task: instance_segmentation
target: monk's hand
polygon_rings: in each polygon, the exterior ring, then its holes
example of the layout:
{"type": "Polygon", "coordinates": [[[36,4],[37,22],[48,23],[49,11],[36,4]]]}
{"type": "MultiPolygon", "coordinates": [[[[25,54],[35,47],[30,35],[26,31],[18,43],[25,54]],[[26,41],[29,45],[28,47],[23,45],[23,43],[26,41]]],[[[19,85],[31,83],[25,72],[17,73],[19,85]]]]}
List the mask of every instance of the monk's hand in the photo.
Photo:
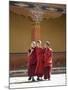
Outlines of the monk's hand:
{"type": "Polygon", "coordinates": [[[31,49],[31,52],[33,52],[33,49],[31,49]]]}

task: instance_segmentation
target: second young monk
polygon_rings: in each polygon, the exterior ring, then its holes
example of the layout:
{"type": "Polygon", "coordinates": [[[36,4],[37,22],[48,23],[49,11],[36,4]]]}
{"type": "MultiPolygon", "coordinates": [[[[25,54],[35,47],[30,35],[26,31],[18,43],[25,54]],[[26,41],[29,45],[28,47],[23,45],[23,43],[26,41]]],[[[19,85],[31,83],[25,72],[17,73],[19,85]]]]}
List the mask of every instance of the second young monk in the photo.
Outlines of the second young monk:
{"type": "Polygon", "coordinates": [[[43,62],[43,51],[41,45],[41,41],[39,41],[41,40],[37,41],[36,51],[37,63],[35,73],[37,76],[37,80],[41,80],[41,79],[43,75],[43,69],[44,71],[43,62]]]}

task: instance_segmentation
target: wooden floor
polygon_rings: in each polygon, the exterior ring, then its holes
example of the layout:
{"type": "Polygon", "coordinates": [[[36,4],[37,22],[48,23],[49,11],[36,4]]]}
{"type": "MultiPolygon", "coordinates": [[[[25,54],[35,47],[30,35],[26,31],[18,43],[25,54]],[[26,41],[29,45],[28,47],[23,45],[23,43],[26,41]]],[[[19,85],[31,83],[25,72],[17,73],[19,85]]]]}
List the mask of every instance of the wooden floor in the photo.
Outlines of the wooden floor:
{"type": "Polygon", "coordinates": [[[9,86],[10,84],[10,89],[13,90],[21,90],[27,88],[32,88],[36,87],[34,88],[38,87],[36,88],[43,87],[50,87],[61,86],[65,86],[67,82],[66,81],[66,75],[64,74],[52,74],[51,76],[51,80],[50,81],[46,80],[43,79],[43,81],[39,81],[38,83],[37,78],[36,76],[35,79],[37,81],[34,82],[28,81],[28,77],[10,77],[10,83],[9,86]]]}

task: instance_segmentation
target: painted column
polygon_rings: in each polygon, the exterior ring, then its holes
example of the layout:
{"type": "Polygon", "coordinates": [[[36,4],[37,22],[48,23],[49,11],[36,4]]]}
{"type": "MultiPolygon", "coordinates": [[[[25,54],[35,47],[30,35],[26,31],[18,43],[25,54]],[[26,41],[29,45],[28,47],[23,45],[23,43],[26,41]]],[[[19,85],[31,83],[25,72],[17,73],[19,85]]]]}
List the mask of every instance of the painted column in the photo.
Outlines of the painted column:
{"type": "Polygon", "coordinates": [[[42,21],[44,12],[42,11],[44,10],[41,10],[40,6],[36,5],[35,8],[34,8],[30,10],[31,14],[31,17],[33,21],[33,25],[32,34],[32,40],[35,40],[36,41],[41,39],[41,33],[40,22],[42,21]]]}
{"type": "Polygon", "coordinates": [[[41,39],[41,32],[40,23],[35,23],[33,24],[32,35],[32,40],[35,40],[36,41],[41,39]]]}

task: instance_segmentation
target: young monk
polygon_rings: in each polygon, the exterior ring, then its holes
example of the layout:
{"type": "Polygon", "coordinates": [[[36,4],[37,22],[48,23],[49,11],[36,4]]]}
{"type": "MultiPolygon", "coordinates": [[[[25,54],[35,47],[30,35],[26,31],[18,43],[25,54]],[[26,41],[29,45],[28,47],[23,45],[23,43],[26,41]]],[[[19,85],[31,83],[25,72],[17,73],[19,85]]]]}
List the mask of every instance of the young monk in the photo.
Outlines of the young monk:
{"type": "Polygon", "coordinates": [[[50,47],[50,43],[51,42],[47,41],[46,42],[44,45],[43,53],[44,65],[44,79],[46,79],[50,80],[51,76],[51,72],[52,64],[52,49],[50,47]]]}
{"type": "Polygon", "coordinates": [[[43,51],[41,45],[41,41],[39,39],[37,42],[36,51],[37,63],[36,69],[35,72],[37,76],[37,80],[42,80],[43,72],[44,68],[43,65],[43,51]]]}
{"type": "Polygon", "coordinates": [[[33,41],[32,40],[31,47],[28,51],[28,76],[29,76],[28,80],[30,80],[35,81],[34,77],[35,75],[36,63],[36,43],[37,42],[33,41]]]}

